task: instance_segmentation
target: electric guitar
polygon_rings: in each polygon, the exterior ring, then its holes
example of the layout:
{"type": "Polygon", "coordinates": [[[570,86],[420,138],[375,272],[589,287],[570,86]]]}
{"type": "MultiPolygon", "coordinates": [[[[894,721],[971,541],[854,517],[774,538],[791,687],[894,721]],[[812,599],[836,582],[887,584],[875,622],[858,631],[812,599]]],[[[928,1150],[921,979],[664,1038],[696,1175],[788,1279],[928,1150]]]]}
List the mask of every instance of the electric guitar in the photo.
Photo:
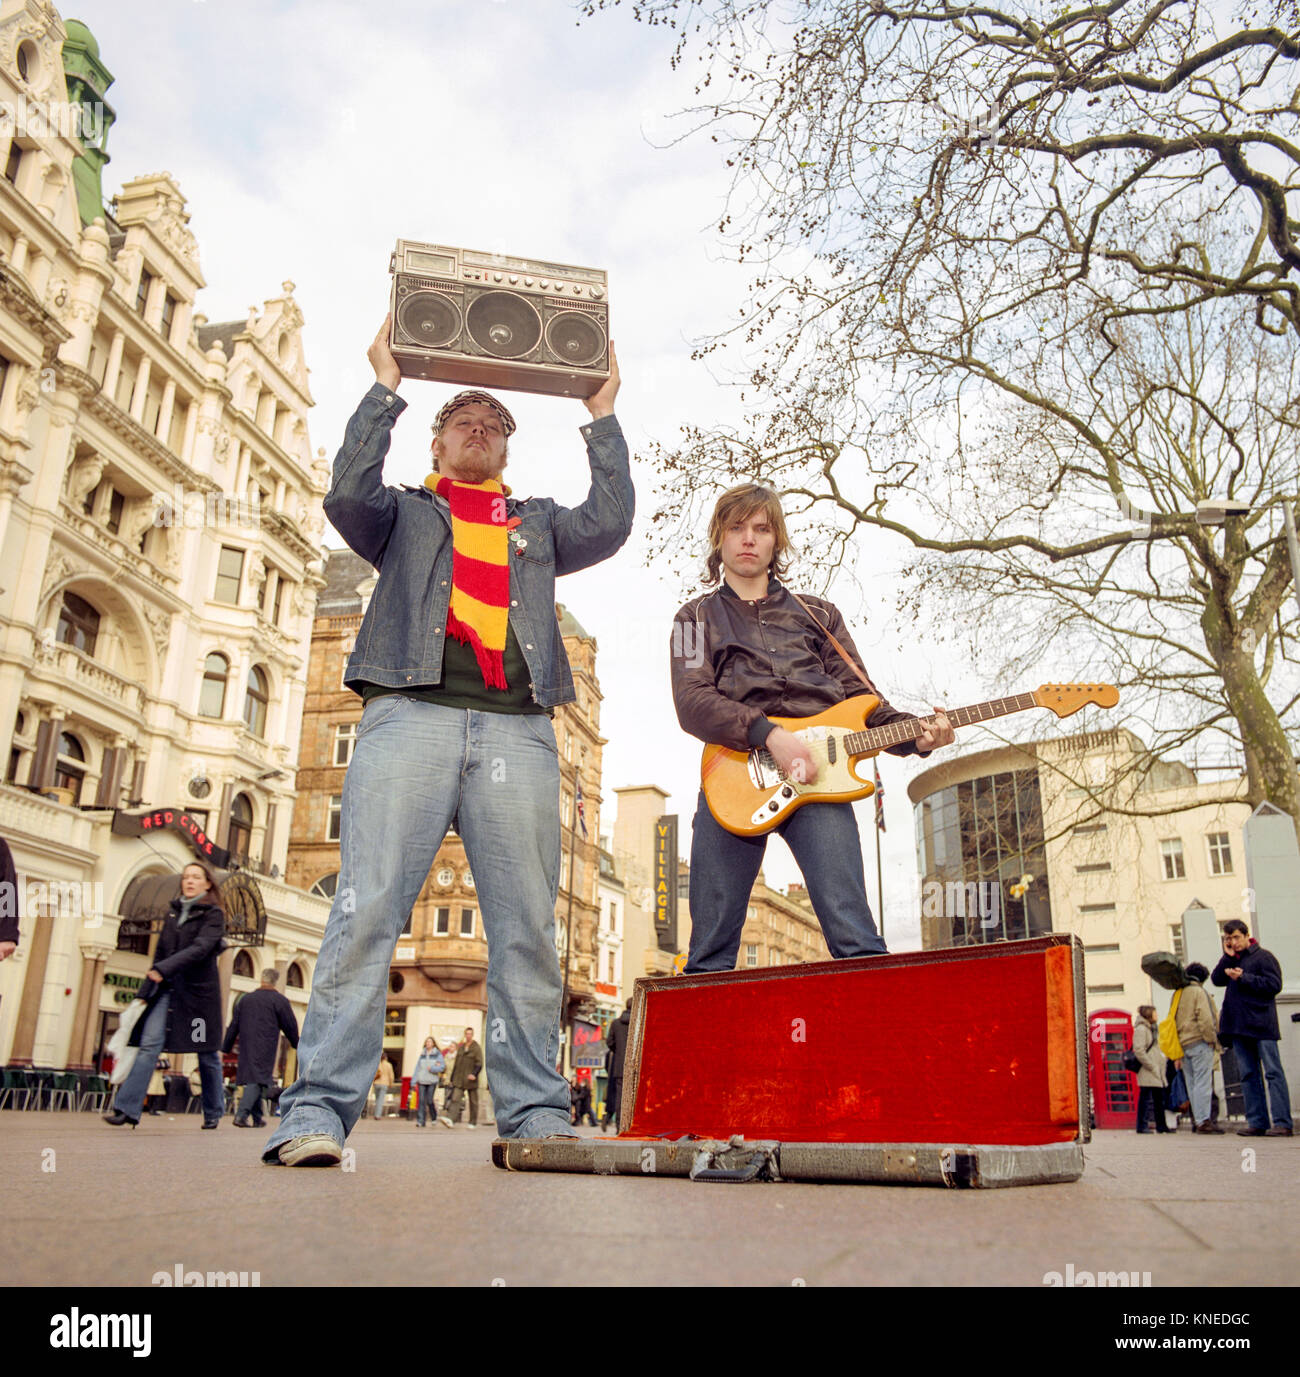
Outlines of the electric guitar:
{"type": "MultiPolygon", "coordinates": [[[[875,785],[855,772],[855,762],[875,755],[887,747],[920,737],[927,727],[921,719],[901,721],[870,730],[864,724],[880,703],[871,693],[851,697],[813,717],[769,719],[801,738],[816,765],[816,778],[807,784],[785,774],[765,747],[742,752],[712,744],[704,747],[701,765],[702,788],[711,813],[723,828],[739,836],[759,836],[782,822],[803,804],[813,802],[847,802],[872,795],[875,785]]],[[[1064,719],[1088,704],[1111,709],[1120,699],[1115,686],[1096,684],[1047,684],[1034,691],[947,711],[949,722],[956,728],[1043,706],[1064,719]]]]}

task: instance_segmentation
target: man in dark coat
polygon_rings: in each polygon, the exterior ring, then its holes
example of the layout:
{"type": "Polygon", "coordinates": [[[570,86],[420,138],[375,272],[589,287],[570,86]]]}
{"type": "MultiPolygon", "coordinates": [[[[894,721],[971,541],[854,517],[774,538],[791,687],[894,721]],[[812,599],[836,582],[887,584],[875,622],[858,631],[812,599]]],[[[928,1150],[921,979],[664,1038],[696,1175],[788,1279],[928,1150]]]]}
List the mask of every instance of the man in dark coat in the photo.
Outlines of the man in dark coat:
{"type": "Polygon", "coordinates": [[[448,1128],[454,1127],[459,1120],[462,1102],[467,1092],[469,1099],[469,1115],[467,1127],[476,1129],[478,1118],[478,1078],[483,1066],[483,1054],[480,1046],[475,1039],[473,1029],[466,1027],[462,1040],[457,1046],[451,1077],[452,1092],[438,1120],[448,1128]]]}
{"type": "Polygon", "coordinates": [[[631,999],[628,999],[619,1018],[612,1022],[607,1032],[606,1041],[610,1054],[609,1076],[604,1117],[601,1124],[603,1133],[613,1121],[616,1126],[620,1110],[623,1076],[630,1022],[631,999]]]}
{"type": "Polygon", "coordinates": [[[1237,1131],[1242,1136],[1293,1136],[1288,1089],[1278,1050],[1280,1032],[1274,1000],[1282,987],[1282,974],[1276,958],[1251,938],[1244,922],[1234,918],[1223,925],[1224,954],[1209,978],[1214,985],[1226,989],[1219,1024],[1219,1040],[1233,1049],[1239,1066],[1248,1127],[1237,1131]],[[1269,1124],[1270,1104],[1273,1123],[1269,1124]]]}
{"type": "Polygon", "coordinates": [[[0,961],[13,953],[19,941],[17,874],[11,851],[6,841],[0,838],[0,961]]]}
{"type": "Polygon", "coordinates": [[[271,967],[263,970],[259,989],[246,994],[235,1007],[222,1047],[223,1052],[232,1052],[237,1038],[239,1042],[238,1082],[245,1088],[233,1120],[236,1127],[264,1126],[261,1103],[263,1096],[268,1096],[274,1076],[274,1068],[281,1031],[295,1050],[298,1044],[298,1023],[288,999],[275,988],[279,973],[271,967]]]}
{"type": "Polygon", "coordinates": [[[217,958],[224,937],[225,915],[212,871],[198,861],[187,864],[181,875],[181,897],[172,901],[139,997],[148,1000],[151,1007],[138,1019],[129,1042],[141,1050],[116,1095],[107,1121],[116,1125],[138,1122],[158,1052],[198,1053],[203,1092],[203,1128],[216,1128],[225,1107],[219,1050],[222,1030],[221,997],[217,958]]]}

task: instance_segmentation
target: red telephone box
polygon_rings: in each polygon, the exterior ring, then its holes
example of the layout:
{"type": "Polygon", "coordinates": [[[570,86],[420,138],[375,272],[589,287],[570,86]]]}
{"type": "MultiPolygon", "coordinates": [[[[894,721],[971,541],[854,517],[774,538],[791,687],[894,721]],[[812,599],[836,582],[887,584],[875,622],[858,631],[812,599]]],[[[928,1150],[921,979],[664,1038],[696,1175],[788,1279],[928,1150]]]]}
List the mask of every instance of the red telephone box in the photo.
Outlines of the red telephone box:
{"type": "Polygon", "coordinates": [[[1134,1129],[1136,1125],[1137,1087],[1135,1075],[1124,1068],[1122,1058],[1132,1044],[1133,1017],[1124,1010],[1106,1009],[1093,1012],[1088,1019],[1089,1077],[1097,1129],[1134,1129]]]}

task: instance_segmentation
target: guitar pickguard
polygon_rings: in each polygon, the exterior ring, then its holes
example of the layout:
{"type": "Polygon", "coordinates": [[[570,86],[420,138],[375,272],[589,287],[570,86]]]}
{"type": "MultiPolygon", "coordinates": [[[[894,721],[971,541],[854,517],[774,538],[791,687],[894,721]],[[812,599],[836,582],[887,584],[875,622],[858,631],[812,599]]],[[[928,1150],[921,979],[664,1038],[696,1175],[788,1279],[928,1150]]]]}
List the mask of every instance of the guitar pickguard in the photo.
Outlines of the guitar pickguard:
{"type": "Polygon", "coordinates": [[[762,805],[754,813],[751,819],[753,825],[771,825],[782,820],[798,795],[813,795],[832,802],[838,796],[861,793],[864,783],[853,771],[851,760],[843,744],[847,730],[825,726],[814,726],[793,733],[808,749],[816,768],[816,777],[811,783],[802,783],[784,773],[766,748],[751,749],[748,756],[749,778],[754,787],[765,795],[762,805]]]}

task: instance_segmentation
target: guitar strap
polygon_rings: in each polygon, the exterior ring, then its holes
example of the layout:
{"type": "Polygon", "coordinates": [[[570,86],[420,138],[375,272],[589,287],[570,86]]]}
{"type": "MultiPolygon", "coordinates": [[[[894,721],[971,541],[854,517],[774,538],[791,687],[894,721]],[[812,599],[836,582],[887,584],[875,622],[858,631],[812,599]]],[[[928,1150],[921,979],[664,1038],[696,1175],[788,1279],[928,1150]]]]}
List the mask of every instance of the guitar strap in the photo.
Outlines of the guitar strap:
{"type": "Polygon", "coordinates": [[[871,693],[878,697],[878,692],[859,666],[847,653],[836,637],[821,623],[807,603],[791,590],[787,590],[795,600],[801,606],[831,643],[835,649],[871,693]]]}

